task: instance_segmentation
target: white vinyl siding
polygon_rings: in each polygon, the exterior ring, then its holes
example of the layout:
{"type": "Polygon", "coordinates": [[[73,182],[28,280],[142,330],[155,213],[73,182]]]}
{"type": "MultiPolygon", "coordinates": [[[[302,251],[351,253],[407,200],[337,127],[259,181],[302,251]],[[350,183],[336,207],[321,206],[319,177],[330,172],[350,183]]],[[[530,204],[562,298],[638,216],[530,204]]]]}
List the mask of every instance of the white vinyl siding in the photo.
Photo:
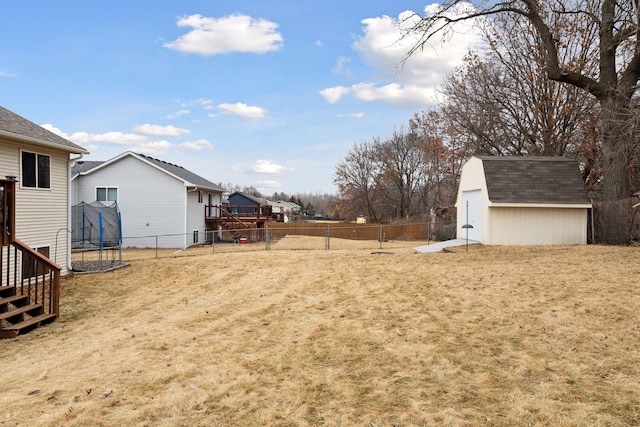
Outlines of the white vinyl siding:
{"type": "MultiPolygon", "coordinates": [[[[184,203],[186,190],[183,182],[132,156],[125,156],[120,159],[87,175],[76,177],[74,186],[77,192],[77,201],[90,203],[95,201],[95,188],[100,187],[118,187],[118,206],[122,216],[123,247],[155,247],[156,242],[155,236],[160,236],[157,243],[159,247],[184,248],[186,239],[185,233],[193,231],[185,227],[185,208],[184,203]]],[[[193,239],[189,234],[188,239],[193,239]]]]}
{"type": "Polygon", "coordinates": [[[221,193],[210,193],[199,191],[189,191],[187,198],[187,230],[198,231],[198,242],[193,242],[192,238],[188,243],[190,244],[203,243],[211,236],[206,236],[205,211],[205,200],[208,205],[210,198],[212,205],[221,205],[221,193]]]}
{"type": "Polygon", "coordinates": [[[587,209],[581,208],[557,208],[493,207],[489,209],[490,215],[490,232],[488,245],[565,245],[584,244],[587,239],[587,209]]]}
{"type": "Polygon", "coordinates": [[[482,159],[473,156],[462,167],[457,203],[457,238],[465,238],[465,230],[461,228],[468,220],[475,228],[469,230],[469,239],[477,240],[486,245],[534,245],[587,244],[587,205],[561,204],[552,205],[548,204],[492,203],[489,198],[482,159]],[[469,201],[469,217],[467,218],[466,201],[469,201]],[[478,230],[476,226],[478,222],[480,225],[478,230]]]}
{"type": "Polygon", "coordinates": [[[40,147],[28,144],[22,144],[0,140],[0,176],[15,175],[20,181],[21,171],[21,152],[26,151],[50,156],[50,188],[25,188],[18,184],[16,192],[16,237],[33,248],[42,247],[50,247],[50,259],[62,267],[62,273],[66,275],[68,266],[69,218],[69,208],[68,189],[69,175],[68,162],[69,156],[67,152],[51,150],[47,151],[40,147]]]}

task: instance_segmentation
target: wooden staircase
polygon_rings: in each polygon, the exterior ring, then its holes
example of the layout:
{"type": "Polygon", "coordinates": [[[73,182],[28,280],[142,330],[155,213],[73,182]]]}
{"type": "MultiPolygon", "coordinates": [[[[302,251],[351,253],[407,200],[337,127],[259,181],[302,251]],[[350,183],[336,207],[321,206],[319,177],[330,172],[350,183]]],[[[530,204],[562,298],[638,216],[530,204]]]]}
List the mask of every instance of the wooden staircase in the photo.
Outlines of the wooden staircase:
{"type": "Polygon", "coordinates": [[[0,180],[0,338],[12,338],[55,320],[59,314],[59,302],[61,267],[47,257],[15,238],[15,179],[0,180]]]}
{"type": "Polygon", "coordinates": [[[57,314],[53,313],[46,313],[43,304],[39,303],[32,304],[29,295],[21,295],[16,293],[16,288],[8,286],[0,286],[0,338],[14,338],[21,334],[53,321],[57,318],[57,314]]]}

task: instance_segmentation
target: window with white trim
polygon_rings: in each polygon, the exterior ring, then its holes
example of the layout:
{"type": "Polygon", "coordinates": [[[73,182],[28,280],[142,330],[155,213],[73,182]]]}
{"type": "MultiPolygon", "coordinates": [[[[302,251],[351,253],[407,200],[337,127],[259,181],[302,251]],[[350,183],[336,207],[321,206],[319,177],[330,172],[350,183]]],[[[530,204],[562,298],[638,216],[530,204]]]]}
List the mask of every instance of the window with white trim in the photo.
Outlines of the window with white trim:
{"type": "Polygon", "coordinates": [[[40,188],[44,188],[49,189],[51,184],[51,163],[49,155],[34,153],[35,152],[21,151],[21,187],[40,188]]]}
{"type": "Polygon", "coordinates": [[[96,200],[103,202],[116,202],[118,199],[118,191],[117,187],[96,187],[96,200]]]}

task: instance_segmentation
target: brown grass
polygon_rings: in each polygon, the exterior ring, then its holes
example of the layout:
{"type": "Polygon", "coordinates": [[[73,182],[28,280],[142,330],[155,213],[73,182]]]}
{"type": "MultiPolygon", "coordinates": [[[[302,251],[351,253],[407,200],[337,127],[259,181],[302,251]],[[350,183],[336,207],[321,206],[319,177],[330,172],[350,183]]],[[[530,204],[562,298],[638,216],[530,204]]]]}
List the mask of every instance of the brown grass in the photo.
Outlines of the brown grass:
{"type": "Polygon", "coordinates": [[[236,426],[259,425],[294,426],[490,425],[507,426],[619,426],[640,424],[640,301],[637,282],[640,277],[640,249],[625,247],[470,247],[469,252],[414,254],[405,248],[385,250],[393,254],[374,254],[368,250],[294,251],[208,251],[196,256],[132,261],[130,267],[98,275],[81,275],[64,281],[61,320],[13,340],[0,341],[0,425],[131,426],[236,426]]]}

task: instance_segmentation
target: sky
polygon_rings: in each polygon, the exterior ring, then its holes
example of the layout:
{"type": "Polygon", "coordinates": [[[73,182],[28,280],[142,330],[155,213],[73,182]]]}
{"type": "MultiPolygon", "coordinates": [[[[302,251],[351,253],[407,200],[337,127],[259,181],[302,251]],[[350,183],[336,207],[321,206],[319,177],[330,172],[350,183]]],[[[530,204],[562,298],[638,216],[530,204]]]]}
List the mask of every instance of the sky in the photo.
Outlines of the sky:
{"type": "Polygon", "coordinates": [[[80,145],[90,152],[83,160],[107,160],[129,150],[177,164],[213,182],[256,187],[264,196],[277,192],[335,194],[334,171],[355,143],[392,135],[393,130],[406,125],[413,114],[430,108],[442,97],[437,91],[446,75],[452,71],[476,40],[473,30],[460,31],[445,43],[437,40],[403,64],[402,60],[416,39],[401,36],[411,11],[429,15],[438,5],[425,1],[361,0],[287,0],[95,0],[7,0],[3,2],[3,23],[0,27],[0,105],[80,145]]]}

